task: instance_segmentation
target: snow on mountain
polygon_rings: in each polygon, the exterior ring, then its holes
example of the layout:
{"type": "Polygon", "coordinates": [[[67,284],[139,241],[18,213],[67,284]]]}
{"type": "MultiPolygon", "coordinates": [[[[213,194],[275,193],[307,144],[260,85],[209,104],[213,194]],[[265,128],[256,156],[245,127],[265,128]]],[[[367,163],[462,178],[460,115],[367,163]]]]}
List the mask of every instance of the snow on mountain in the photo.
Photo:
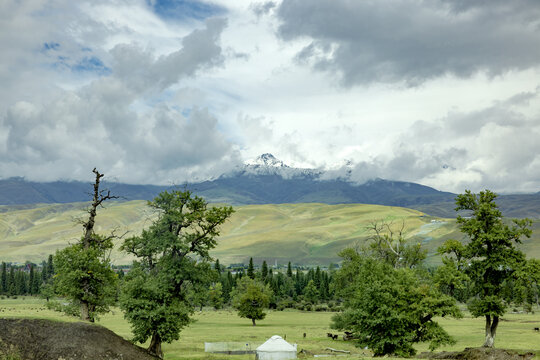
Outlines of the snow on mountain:
{"type": "Polygon", "coordinates": [[[274,157],[271,153],[266,153],[261,155],[254,159],[246,161],[244,165],[259,167],[290,167],[287,165],[282,161],[274,157]]]}
{"type": "Polygon", "coordinates": [[[265,153],[253,159],[246,161],[243,166],[239,166],[229,173],[222,175],[226,177],[237,176],[257,176],[261,175],[272,176],[279,176],[285,179],[307,177],[312,178],[318,178],[323,171],[312,169],[307,169],[290,167],[282,161],[278,159],[273,155],[269,153],[265,153]]]}

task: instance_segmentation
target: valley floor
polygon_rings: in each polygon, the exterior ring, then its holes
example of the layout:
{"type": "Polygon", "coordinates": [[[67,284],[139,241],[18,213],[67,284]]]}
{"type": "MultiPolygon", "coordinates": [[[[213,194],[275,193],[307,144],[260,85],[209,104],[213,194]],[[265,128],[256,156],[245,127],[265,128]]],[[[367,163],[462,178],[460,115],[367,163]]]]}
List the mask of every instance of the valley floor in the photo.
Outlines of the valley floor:
{"type": "MultiPolygon", "coordinates": [[[[340,340],[333,341],[327,337],[327,333],[338,333],[328,327],[333,313],[323,312],[281,311],[270,311],[265,320],[259,321],[254,328],[250,320],[239,318],[233,310],[206,310],[194,314],[195,322],[181,332],[179,341],[164,345],[165,360],[188,359],[215,359],[242,360],[253,359],[255,355],[229,355],[209,354],[204,352],[204,342],[241,342],[256,345],[261,344],[273,335],[284,336],[289,343],[298,343],[298,350],[304,349],[313,354],[326,354],[325,347],[351,351],[352,355],[344,358],[359,359],[370,357],[370,353],[355,347],[353,343],[340,340]]],[[[507,314],[499,326],[496,342],[496,347],[519,350],[532,350],[540,355],[540,333],[533,330],[540,325],[540,308],[535,308],[536,314],[507,314]]],[[[455,345],[443,347],[436,351],[453,351],[462,350],[467,347],[477,347],[483,343],[483,319],[473,319],[466,313],[464,319],[438,319],[444,328],[458,341],[455,345]]],[[[53,319],[63,321],[76,321],[78,320],[46,309],[44,300],[28,297],[20,297],[16,299],[0,299],[0,317],[33,318],[53,319]]],[[[119,335],[129,339],[131,335],[129,325],[124,319],[120,310],[116,309],[102,318],[97,323],[110,329],[119,335]]],[[[427,344],[420,344],[416,347],[419,352],[427,351],[427,344]]]]}

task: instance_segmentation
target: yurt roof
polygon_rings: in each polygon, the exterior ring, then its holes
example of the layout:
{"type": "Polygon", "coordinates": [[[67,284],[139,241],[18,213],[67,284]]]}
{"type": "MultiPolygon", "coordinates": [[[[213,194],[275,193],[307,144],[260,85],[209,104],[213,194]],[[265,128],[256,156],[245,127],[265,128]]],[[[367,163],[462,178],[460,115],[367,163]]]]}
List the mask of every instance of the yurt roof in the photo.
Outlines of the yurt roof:
{"type": "Polygon", "coordinates": [[[281,337],[277,335],[274,335],[264,343],[255,350],[260,351],[267,351],[272,352],[285,351],[287,352],[292,351],[296,352],[296,348],[290,344],[281,337]]]}

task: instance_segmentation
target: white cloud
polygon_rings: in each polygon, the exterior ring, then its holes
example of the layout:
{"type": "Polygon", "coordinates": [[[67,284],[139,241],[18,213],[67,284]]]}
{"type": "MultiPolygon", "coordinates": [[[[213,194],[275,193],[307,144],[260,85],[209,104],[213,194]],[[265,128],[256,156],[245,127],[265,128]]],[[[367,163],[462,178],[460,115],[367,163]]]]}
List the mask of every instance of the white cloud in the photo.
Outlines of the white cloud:
{"type": "MultiPolygon", "coordinates": [[[[205,109],[193,109],[186,114],[160,97],[172,85],[199,72],[222,64],[223,58],[219,38],[226,24],[224,19],[210,19],[200,28],[194,30],[179,40],[178,50],[159,56],[134,44],[118,44],[107,54],[112,75],[94,77],[86,84],[73,90],[58,90],[46,101],[18,101],[6,107],[1,124],[6,134],[0,162],[0,171],[4,176],[21,175],[31,179],[51,180],[59,178],[86,179],[86,170],[96,166],[125,182],[169,183],[186,181],[196,177],[216,176],[238,161],[238,153],[218,127],[217,119],[205,109]],[[137,103],[145,104],[149,99],[154,102],[142,111],[136,111],[137,103]]],[[[64,49],[63,43],[59,42],[52,51],[64,49]]]]}
{"type": "Polygon", "coordinates": [[[338,167],[346,158],[357,164],[351,175],[359,182],[375,177],[421,182],[446,191],[491,188],[497,191],[538,191],[540,111],[538,91],[540,36],[538,32],[538,4],[534,1],[448,1],[422,2],[403,0],[397,2],[297,1],[211,1],[222,9],[219,18],[161,17],[146,0],[74,2],[29,0],[22,2],[7,0],[0,4],[0,121],[0,177],[23,176],[38,180],[64,178],[87,179],[88,169],[95,167],[123,182],[175,183],[218,175],[243,160],[269,151],[292,166],[333,168],[336,176],[346,171],[338,167]]]}

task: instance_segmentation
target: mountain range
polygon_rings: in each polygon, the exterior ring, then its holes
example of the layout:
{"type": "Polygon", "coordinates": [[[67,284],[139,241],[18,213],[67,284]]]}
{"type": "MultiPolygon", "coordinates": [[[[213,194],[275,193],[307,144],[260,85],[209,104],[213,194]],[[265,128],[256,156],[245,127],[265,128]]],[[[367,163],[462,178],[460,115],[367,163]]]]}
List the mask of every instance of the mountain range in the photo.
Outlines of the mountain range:
{"type": "MultiPolygon", "coordinates": [[[[440,191],[427,186],[409,182],[375,179],[359,184],[351,181],[346,171],[334,179],[324,170],[295,168],[287,165],[270,154],[263,154],[255,159],[215,179],[201,182],[185,184],[187,188],[211,202],[227,203],[233,205],[307,203],[344,204],[358,203],[405,207],[419,210],[434,216],[445,217],[455,217],[454,200],[456,194],[440,191]]],[[[90,197],[91,183],[75,181],[33,182],[20,178],[0,179],[0,205],[23,205],[41,203],[66,203],[88,201],[90,197]]],[[[540,219],[540,192],[533,194],[503,195],[498,198],[498,203],[504,215],[511,217],[540,219]]],[[[104,181],[102,187],[125,200],[150,200],[163,190],[170,190],[172,186],[144,185],[134,185],[104,181]]]]}

